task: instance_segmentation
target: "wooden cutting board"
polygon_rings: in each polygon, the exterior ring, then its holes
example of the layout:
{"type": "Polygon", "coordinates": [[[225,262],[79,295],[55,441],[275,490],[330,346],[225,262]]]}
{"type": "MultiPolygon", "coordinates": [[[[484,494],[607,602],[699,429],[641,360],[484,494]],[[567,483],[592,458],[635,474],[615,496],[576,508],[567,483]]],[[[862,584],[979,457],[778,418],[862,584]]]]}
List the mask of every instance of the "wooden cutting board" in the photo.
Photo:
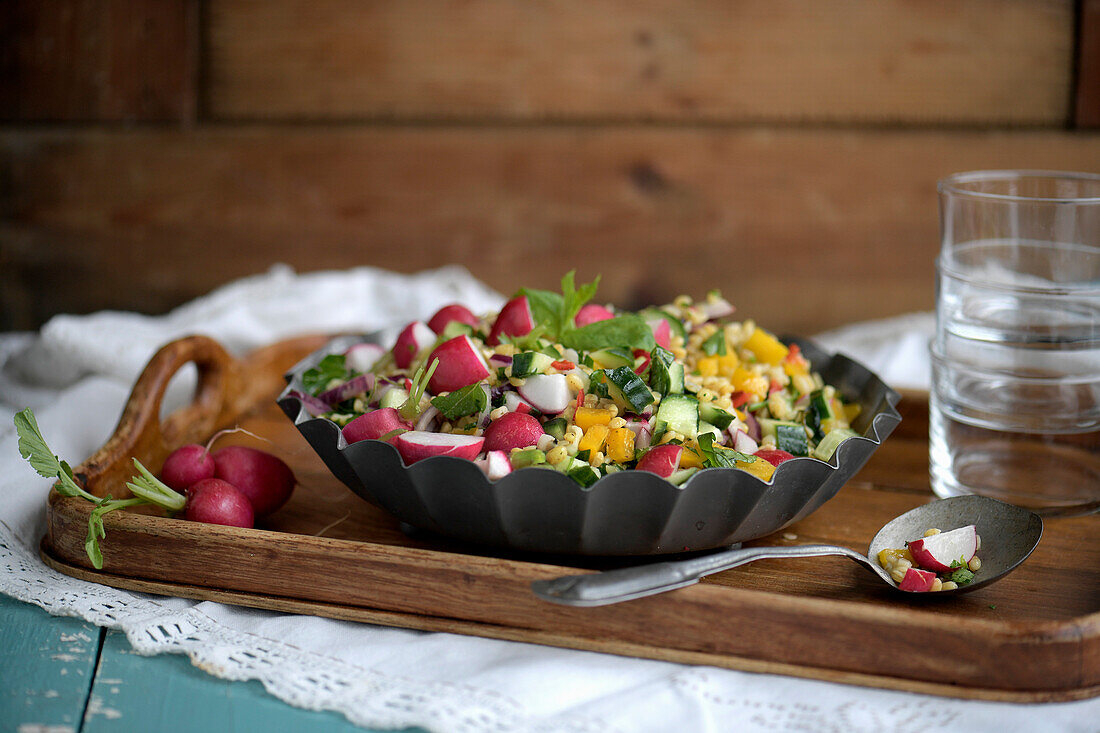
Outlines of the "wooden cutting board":
{"type": "MultiPolygon", "coordinates": [[[[120,510],[105,515],[104,568],[93,569],[83,549],[91,503],[50,492],[42,556],[53,568],[76,577],[125,589],[417,629],[449,632],[957,697],[1017,701],[1071,700],[1100,695],[1100,523],[1097,516],[1047,520],[1043,541],[1022,568],[996,584],[961,596],[901,596],[846,558],[828,557],[761,561],[708,577],[700,584],[658,596],[600,608],[570,608],[543,602],[530,593],[529,582],[586,569],[616,567],[645,560],[534,556],[490,551],[403,529],[396,521],[337,482],[274,402],[286,370],[325,341],[321,336],[282,342],[237,361],[211,339],[193,337],[170,343],[155,356],[137,382],[113,437],[75,472],[93,494],[123,496],[132,456],[157,469],[172,448],[238,424],[265,440],[238,433],[221,438],[218,445],[247,444],[277,453],[292,466],[300,483],[289,503],[254,530],[223,527],[120,510]],[[173,374],[190,361],[198,367],[199,380],[194,403],[160,420],[160,401],[173,374]]],[[[812,516],[752,545],[835,543],[865,551],[872,535],[889,519],[931,499],[927,474],[927,396],[907,393],[899,407],[904,420],[857,477],[812,516]]]]}

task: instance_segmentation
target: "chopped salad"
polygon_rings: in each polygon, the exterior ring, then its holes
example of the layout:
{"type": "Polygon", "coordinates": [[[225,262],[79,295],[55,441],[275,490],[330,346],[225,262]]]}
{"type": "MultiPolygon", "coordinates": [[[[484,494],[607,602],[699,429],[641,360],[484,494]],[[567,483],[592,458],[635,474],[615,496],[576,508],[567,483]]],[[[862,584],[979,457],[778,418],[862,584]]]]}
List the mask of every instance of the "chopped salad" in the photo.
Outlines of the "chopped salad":
{"type": "Polygon", "coordinates": [[[445,306],[428,321],[407,324],[390,348],[370,343],[355,344],[344,353],[330,354],[302,374],[301,389],[294,392],[310,413],[338,423],[347,442],[382,440],[393,444],[407,464],[441,454],[473,460],[493,481],[519,468],[534,466],[560,471],[585,487],[614,472],[633,469],[653,472],[678,485],[706,467],[728,467],[744,470],[768,482],[780,463],[802,455],[827,462],[843,440],[857,434],[849,425],[859,412],[859,404],[847,404],[834,387],[825,384],[796,344],[785,344],[750,320],[733,320],[734,307],[714,290],[698,301],[684,295],[669,304],[631,312],[592,303],[599,279],[576,288],[572,271],[561,280],[561,293],[522,288],[497,313],[478,316],[459,304],[445,306]]]}

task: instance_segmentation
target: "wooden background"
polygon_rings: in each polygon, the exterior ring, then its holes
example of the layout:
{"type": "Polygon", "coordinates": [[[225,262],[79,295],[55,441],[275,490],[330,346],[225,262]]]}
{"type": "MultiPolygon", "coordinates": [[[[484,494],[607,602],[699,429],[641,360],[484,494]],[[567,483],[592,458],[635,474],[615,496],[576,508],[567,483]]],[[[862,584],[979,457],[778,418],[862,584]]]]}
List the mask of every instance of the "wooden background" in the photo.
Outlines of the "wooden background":
{"type": "Polygon", "coordinates": [[[952,171],[1004,167],[1100,171],[1100,0],[827,0],[454,0],[8,0],[0,5],[0,329],[36,328],[53,314],[113,307],[160,313],[229,280],[285,263],[301,271],[371,264],[407,272],[455,261],[506,294],[520,284],[551,286],[571,267],[586,279],[603,274],[600,299],[632,307],[718,286],[747,315],[783,331],[810,333],[854,320],[932,308],[937,229],[936,180],[952,171]]]}

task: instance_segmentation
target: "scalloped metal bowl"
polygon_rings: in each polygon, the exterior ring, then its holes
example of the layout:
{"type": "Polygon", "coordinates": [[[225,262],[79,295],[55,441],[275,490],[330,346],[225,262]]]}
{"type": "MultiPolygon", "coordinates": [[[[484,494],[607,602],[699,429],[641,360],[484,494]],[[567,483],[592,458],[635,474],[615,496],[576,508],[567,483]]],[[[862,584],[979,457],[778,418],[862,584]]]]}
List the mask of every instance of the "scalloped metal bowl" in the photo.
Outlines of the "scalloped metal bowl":
{"type": "Polygon", "coordinates": [[[770,483],[733,467],[701,470],[680,487],[643,470],[614,473],[586,489],[558,471],[524,467],[492,483],[470,460],[435,456],[406,467],[395,447],[376,440],[347,444],[335,422],[310,415],[291,391],[301,389],[300,375],[329,353],[339,353],[360,340],[384,341],[383,337],[341,337],[296,365],[286,377],[289,384],[277,402],[332,472],[355,493],[413,527],[471,543],[521,551],[602,556],[658,555],[719,548],[771,534],[817,510],[851,479],[900,422],[896,406],[900,396],[865,367],[843,355],[828,355],[806,340],[794,339],[826,381],[863,408],[853,427],[861,435],[842,442],[830,463],[798,457],[779,465],[770,483]]]}

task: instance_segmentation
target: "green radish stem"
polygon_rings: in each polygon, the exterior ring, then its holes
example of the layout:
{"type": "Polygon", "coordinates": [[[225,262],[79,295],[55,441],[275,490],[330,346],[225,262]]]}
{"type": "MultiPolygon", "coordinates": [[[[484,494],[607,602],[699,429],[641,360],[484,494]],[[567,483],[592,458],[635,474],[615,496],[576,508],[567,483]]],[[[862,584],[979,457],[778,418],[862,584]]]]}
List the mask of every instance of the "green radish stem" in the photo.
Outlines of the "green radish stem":
{"type": "Polygon", "coordinates": [[[420,404],[430,379],[439,364],[439,358],[433,360],[426,370],[423,365],[416,372],[412,380],[412,386],[407,399],[398,410],[402,418],[411,423],[419,417],[421,411],[420,404]]]}

